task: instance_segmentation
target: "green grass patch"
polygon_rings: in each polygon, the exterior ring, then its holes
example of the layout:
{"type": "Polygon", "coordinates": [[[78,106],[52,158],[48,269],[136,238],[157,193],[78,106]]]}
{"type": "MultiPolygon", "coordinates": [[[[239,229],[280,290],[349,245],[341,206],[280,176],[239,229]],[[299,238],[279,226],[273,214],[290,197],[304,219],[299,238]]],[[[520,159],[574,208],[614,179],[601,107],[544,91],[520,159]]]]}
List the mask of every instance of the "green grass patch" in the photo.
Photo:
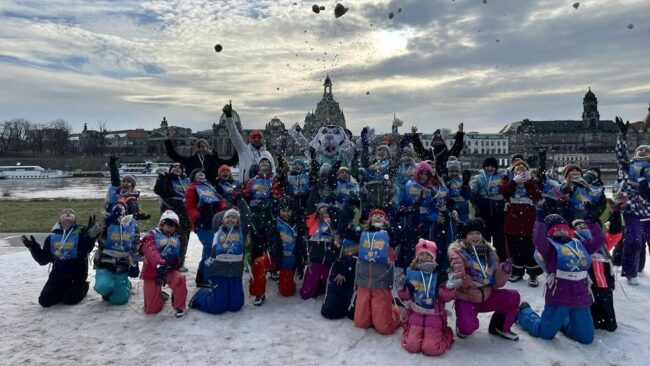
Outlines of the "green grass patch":
{"type": "MultiPolygon", "coordinates": [[[[103,219],[103,207],[104,201],[100,199],[46,199],[42,200],[0,200],[0,232],[9,233],[49,232],[54,224],[58,221],[58,217],[61,211],[66,208],[73,208],[77,214],[77,222],[81,225],[86,225],[90,215],[96,215],[98,220],[103,219]]],[[[139,222],[140,231],[148,230],[156,225],[160,215],[160,205],[158,199],[139,200],[139,205],[141,210],[151,215],[151,219],[139,222]]]]}

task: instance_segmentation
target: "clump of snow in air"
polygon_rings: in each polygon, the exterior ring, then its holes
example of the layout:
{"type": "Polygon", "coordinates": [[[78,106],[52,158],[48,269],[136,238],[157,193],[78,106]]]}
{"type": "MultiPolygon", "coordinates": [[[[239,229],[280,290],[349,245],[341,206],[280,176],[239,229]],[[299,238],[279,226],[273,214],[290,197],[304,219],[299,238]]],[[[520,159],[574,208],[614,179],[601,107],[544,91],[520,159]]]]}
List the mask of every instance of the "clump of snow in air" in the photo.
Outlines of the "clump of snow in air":
{"type": "Polygon", "coordinates": [[[573,7],[576,9],[578,9],[579,5],[580,5],[579,2],[577,2],[573,4],[573,7]]]}
{"type": "Polygon", "coordinates": [[[223,48],[221,44],[216,44],[214,47],[215,51],[217,52],[221,52],[223,48]]]}
{"type": "Polygon", "coordinates": [[[338,18],[344,15],[349,9],[342,4],[341,3],[337,3],[335,7],[334,12],[335,18],[338,18]]]}

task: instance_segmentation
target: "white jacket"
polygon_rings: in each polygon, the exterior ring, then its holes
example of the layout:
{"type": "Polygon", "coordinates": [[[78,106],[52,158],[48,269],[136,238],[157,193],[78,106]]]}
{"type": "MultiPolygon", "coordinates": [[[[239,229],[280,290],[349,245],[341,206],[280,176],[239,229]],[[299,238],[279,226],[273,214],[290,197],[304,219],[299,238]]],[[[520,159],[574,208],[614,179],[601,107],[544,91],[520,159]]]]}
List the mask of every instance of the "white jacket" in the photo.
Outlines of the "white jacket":
{"type": "Polygon", "coordinates": [[[256,164],[260,157],[267,157],[272,162],[272,166],[275,166],[273,158],[269,151],[268,152],[263,145],[259,150],[246,143],[238,130],[233,119],[226,117],[226,127],[230,139],[239,155],[239,180],[243,185],[247,182],[249,173],[252,165],[256,164]]]}

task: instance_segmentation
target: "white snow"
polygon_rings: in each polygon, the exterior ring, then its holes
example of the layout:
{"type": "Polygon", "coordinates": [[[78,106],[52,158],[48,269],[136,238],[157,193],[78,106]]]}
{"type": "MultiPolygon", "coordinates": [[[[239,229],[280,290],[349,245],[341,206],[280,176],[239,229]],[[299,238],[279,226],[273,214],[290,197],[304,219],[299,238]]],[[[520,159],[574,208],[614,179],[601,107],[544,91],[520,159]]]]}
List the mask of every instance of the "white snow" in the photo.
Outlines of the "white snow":
{"type": "MultiPolygon", "coordinates": [[[[503,340],[487,333],[488,315],[481,315],[481,328],[468,339],[458,339],[445,355],[435,358],[408,353],[400,347],[401,328],[391,336],[381,336],[374,331],[355,328],[350,320],[329,321],[320,316],[321,299],[303,301],[298,296],[283,298],[277,295],[277,284],[272,281],[267,281],[267,300],[263,307],[254,307],[249,295],[241,312],[222,315],[210,315],[193,309],[185,318],[175,319],[169,304],[158,315],[145,315],[142,310],[143,300],[141,280],[136,280],[130,302],[123,306],[110,306],[93,290],[94,270],[90,274],[91,288],[83,302],[73,306],[59,305],[46,309],[39,306],[37,299],[48,274],[48,266],[40,267],[25,250],[0,256],[0,338],[0,365],[97,365],[102,364],[137,365],[259,365],[439,365],[647,365],[650,357],[650,323],[647,319],[650,278],[641,278],[641,286],[631,287],[622,281],[617,284],[615,299],[619,329],[614,333],[597,330],[594,343],[588,346],[581,345],[561,335],[550,341],[532,338],[517,325],[512,328],[522,336],[519,342],[503,340]]],[[[521,291],[522,299],[529,302],[539,311],[543,305],[542,288],[531,289],[523,281],[511,286],[521,291]]],[[[192,235],[188,260],[190,271],[187,275],[190,296],[195,292],[193,276],[200,253],[200,242],[192,235]]]]}

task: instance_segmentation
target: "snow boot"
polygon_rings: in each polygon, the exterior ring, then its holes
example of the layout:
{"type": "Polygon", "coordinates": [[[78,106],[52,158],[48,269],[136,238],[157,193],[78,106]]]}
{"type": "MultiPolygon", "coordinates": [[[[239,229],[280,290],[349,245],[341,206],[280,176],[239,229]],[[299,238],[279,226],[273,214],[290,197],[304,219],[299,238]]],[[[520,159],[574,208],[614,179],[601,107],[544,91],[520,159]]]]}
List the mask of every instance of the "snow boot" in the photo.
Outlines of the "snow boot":
{"type": "Polygon", "coordinates": [[[458,327],[456,327],[456,334],[459,338],[464,339],[468,337],[470,335],[467,335],[459,331],[458,327]]]}
{"type": "Polygon", "coordinates": [[[503,314],[499,314],[495,313],[491,318],[489,325],[488,330],[489,333],[495,335],[501,335],[496,331],[503,329],[503,326],[505,322],[505,315],[503,314]]]}
{"type": "Polygon", "coordinates": [[[513,282],[513,283],[522,280],[523,276],[519,275],[510,275],[510,278],[509,276],[508,281],[513,282]]]}
{"type": "Polygon", "coordinates": [[[260,295],[262,296],[256,296],[256,297],[253,304],[256,306],[262,306],[265,301],[265,295],[260,295]]]}
{"type": "Polygon", "coordinates": [[[535,288],[539,286],[539,281],[537,280],[537,276],[533,275],[529,275],[528,284],[529,287],[531,287],[535,288]]]}
{"type": "Polygon", "coordinates": [[[640,284],[640,283],[637,277],[627,277],[628,284],[631,285],[635,286],[640,284]]]}
{"type": "Polygon", "coordinates": [[[161,291],[161,295],[163,302],[163,303],[169,300],[170,297],[168,293],[164,291],[161,291]]]}
{"type": "Polygon", "coordinates": [[[175,317],[178,318],[180,318],[184,316],[189,312],[189,308],[187,307],[183,308],[185,309],[176,309],[175,317]]]}
{"type": "Polygon", "coordinates": [[[519,339],[519,335],[511,331],[506,332],[501,330],[497,328],[493,334],[497,335],[505,339],[508,339],[514,341],[518,341],[519,339]]]}

